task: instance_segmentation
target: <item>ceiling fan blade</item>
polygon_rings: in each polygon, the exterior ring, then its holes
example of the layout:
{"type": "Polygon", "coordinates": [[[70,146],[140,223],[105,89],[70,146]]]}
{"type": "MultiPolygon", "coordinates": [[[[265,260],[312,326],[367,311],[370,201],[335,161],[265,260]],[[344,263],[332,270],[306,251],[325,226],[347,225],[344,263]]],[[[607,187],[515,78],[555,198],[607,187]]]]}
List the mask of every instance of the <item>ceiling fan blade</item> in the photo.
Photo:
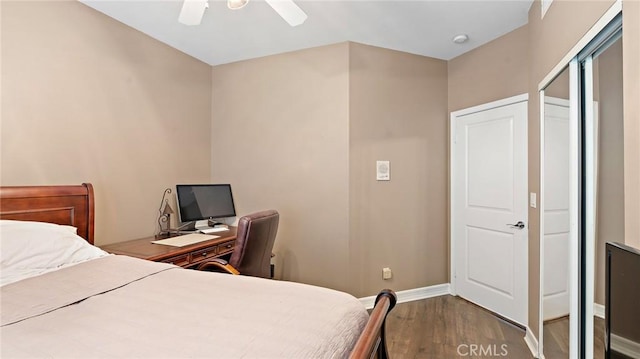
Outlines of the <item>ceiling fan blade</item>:
{"type": "Polygon", "coordinates": [[[264,0],[291,26],[297,26],[304,23],[307,18],[306,13],[291,0],[264,0]]]}
{"type": "Polygon", "coordinates": [[[200,24],[205,11],[208,7],[208,0],[184,0],[182,8],[179,17],[178,21],[183,24],[188,25],[198,25],[200,24]]]}

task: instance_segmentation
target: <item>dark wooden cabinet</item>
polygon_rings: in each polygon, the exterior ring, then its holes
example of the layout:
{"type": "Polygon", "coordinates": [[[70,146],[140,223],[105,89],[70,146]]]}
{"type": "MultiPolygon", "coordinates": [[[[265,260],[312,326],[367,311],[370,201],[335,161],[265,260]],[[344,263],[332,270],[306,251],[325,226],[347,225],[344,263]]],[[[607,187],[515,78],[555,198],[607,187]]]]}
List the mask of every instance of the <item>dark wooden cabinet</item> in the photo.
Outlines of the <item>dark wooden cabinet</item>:
{"type": "Polygon", "coordinates": [[[210,259],[229,255],[234,249],[236,237],[236,227],[229,227],[228,231],[217,232],[212,234],[220,237],[214,239],[182,247],[177,247],[151,243],[159,238],[154,237],[143,238],[116,243],[100,246],[100,248],[110,253],[129,256],[159,262],[171,263],[185,268],[194,267],[203,262],[210,259]]]}

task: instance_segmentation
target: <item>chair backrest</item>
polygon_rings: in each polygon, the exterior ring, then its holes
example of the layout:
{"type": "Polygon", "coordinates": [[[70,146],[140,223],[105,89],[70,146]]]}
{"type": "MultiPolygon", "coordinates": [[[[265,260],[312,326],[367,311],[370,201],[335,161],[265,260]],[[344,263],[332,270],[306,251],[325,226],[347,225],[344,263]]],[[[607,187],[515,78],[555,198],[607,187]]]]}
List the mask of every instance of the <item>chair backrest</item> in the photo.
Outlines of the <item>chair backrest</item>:
{"type": "Polygon", "coordinates": [[[237,269],[243,275],[253,276],[267,278],[271,278],[271,271],[270,267],[272,250],[277,232],[279,221],[279,213],[274,210],[266,210],[241,217],[238,223],[236,245],[229,261],[230,264],[237,269]]]}

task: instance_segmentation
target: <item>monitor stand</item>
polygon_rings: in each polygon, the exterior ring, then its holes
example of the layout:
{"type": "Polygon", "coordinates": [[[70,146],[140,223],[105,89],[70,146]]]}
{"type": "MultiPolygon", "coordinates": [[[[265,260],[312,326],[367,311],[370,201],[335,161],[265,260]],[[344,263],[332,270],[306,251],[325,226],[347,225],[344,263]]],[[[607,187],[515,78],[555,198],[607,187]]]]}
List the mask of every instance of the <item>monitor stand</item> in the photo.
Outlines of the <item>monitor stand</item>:
{"type": "Polygon", "coordinates": [[[209,225],[209,220],[198,220],[200,221],[196,221],[195,226],[196,231],[200,230],[212,228],[209,225]]]}
{"type": "Polygon", "coordinates": [[[213,228],[219,225],[221,225],[224,223],[217,222],[214,220],[209,219],[205,220],[200,220],[195,222],[195,230],[198,231],[200,230],[213,228]]]}

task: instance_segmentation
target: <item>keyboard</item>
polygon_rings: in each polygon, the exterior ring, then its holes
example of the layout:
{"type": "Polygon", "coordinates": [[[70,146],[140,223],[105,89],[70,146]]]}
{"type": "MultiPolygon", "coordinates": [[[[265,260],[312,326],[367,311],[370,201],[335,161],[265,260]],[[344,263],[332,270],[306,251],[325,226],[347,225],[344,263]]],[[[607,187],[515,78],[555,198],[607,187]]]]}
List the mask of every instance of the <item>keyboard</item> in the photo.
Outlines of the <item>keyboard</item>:
{"type": "Polygon", "coordinates": [[[228,227],[215,227],[211,228],[199,229],[199,233],[200,232],[204,234],[207,234],[225,231],[229,230],[228,229],[228,227]]]}

